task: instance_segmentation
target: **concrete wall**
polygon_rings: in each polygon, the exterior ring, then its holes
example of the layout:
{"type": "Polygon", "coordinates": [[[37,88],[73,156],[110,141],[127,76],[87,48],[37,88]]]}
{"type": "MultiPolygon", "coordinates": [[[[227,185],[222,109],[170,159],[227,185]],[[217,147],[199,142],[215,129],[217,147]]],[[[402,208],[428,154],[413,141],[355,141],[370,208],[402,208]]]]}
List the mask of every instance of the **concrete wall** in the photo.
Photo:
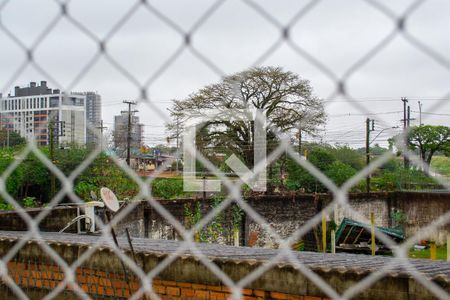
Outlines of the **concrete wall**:
{"type": "MultiPolygon", "coordinates": [[[[31,218],[35,218],[39,213],[47,213],[47,216],[39,223],[39,230],[47,232],[57,232],[63,228],[72,220],[77,216],[77,208],[73,207],[58,207],[51,210],[46,208],[36,208],[23,210],[24,213],[28,214],[31,218]]],[[[28,226],[21,216],[17,212],[11,211],[0,211],[0,230],[20,231],[24,231],[28,230],[28,226]]],[[[77,225],[74,224],[66,230],[66,232],[77,233],[77,225]]]]}
{"type": "MultiPolygon", "coordinates": [[[[197,218],[206,216],[214,207],[212,199],[205,202],[193,199],[181,199],[177,200],[159,201],[160,205],[166,210],[185,228],[190,229],[195,223],[197,218]]],[[[232,214],[235,204],[232,204],[222,211],[218,217],[214,218],[211,222],[204,226],[199,237],[202,241],[207,241],[222,244],[234,245],[233,228],[233,218],[232,214]]],[[[183,238],[175,228],[166,218],[162,216],[158,210],[146,203],[143,205],[145,230],[144,234],[138,237],[146,237],[154,239],[166,239],[179,240],[183,238]]]]}
{"type": "MultiPolygon", "coordinates": [[[[396,208],[404,212],[406,219],[405,230],[406,236],[410,236],[418,232],[433,221],[435,221],[450,210],[450,193],[412,193],[396,193],[395,197],[393,197],[391,204],[392,209],[396,208]]],[[[445,244],[447,236],[450,232],[450,223],[447,224],[434,231],[431,236],[421,236],[422,239],[433,239],[439,244],[445,244]]]]}
{"type": "MultiPolygon", "coordinates": [[[[351,194],[349,202],[352,211],[335,206],[335,213],[328,215],[329,219],[335,217],[338,223],[345,217],[360,221],[369,220],[371,210],[375,213],[375,221],[377,226],[391,226],[398,225],[392,217],[392,211],[400,211],[405,217],[404,229],[408,238],[450,210],[450,193],[434,193],[396,192],[392,193],[351,194]]],[[[322,210],[332,199],[330,195],[299,194],[287,196],[266,196],[247,198],[247,202],[257,214],[264,218],[280,237],[285,238],[289,236],[322,210]]],[[[238,221],[235,214],[236,204],[230,204],[220,216],[203,228],[199,240],[231,245],[235,245],[234,227],[240,228],[239,244],[259,247],[274,248],[278,246],[272,236],[245,212],[238,221]]],[[[132,236],[157,239],[180,240],[181,236],[172,224],[155,209],[145,202],[140,202],[116,227],[116,232],[120,235],[124,235],[127,227],[132,236]]],[[[195,220],[191,217],[199,211],[199,216],[204,217],[213,208],[212,199],[203,204],[200,200],[190,199],[162,201],[158,203],[165,209],[185,228],[191,228],[195,220]]],[[[40,227],[41,231],[58,231],[76,216],[76,208],[58,208],[51,211],[49,215],[41,222],[40,227]]],[[[27,230],[27,226],[16,212],[0,212],[0,230],[27,230]]],[[[445,243],[446,236],[450,229],[448,224],[435,231],[430,235],[421,237],[425,239],[433,239],[439,244],[445,243]]],[[[37,209],[27,210],[30,215],[34,216],[42,210],[37,209]]],[[[76,232],[76,225],[70,228],[68,232],[76,232]]],[[[305,240],[312,239],[307,233],[305,240]]]]}
{"type": "MultiPolygon", "coordinates": [[[[370,219],[370,212],[374,212],[375,219],[375,223],[377,226],[390,227],[392,224],[391,219],[390,206],[391,200],[396,196],[390,193],[372,193],[369,195],[361,193],[362,194],[352,194],[349,200],[349,205],[352,210],[349,210],[338,205],[333,206],[335,210],[333,216],[338,225],[344,217],[352,219],[361,222],[365,222],[370,219]]],[[[326,202],[330,202],[328,198],[326,202]]]]}

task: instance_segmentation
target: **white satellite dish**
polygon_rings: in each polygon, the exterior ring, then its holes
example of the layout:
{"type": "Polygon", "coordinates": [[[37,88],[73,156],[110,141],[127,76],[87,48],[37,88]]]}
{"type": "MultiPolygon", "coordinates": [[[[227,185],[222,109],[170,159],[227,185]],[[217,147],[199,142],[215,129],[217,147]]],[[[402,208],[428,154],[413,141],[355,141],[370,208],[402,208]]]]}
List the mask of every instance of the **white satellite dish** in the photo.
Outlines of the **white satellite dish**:
{"type": "Polygon", "coordinates": [[[117,212],[119,209],[119,203],[117,198],[115,194],[109,189],[105,187],[102,187],[100,190],[100,194],[103,201],[108,209],[114,212],[117,212]]]}

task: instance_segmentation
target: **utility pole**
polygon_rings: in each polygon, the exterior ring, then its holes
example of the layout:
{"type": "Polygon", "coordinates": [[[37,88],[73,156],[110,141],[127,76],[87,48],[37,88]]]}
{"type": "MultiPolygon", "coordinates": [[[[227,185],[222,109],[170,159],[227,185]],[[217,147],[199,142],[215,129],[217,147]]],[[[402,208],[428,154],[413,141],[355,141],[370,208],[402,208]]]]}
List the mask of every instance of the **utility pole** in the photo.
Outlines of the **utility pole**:
{"type": "Polygon", "coordinates": [[[178,175],[179,171],[179,132],[179,115],[177,115],[176,120],[176,151],[177,155],[176,156],[176,175],[178,175]]]}
{"type": "MultiPolygon", "coordinates": [[[[374,131],[374,120],[367,118],[366,121],[366,152],[366,165],[367,167],[370,163],[370,132],[373,131],[374,131]]],[[[366,178],[366,192],[369,193],[370,193],[370,174],[368,174],[366,178]]]]}
{"type": "MultiPolygon", "coordinates": [[[[54,141],[55,128],[55,124],[53,119],[51,119],[49,123],[49,138],[50,150],[49,148],[50,159],[52,163],[55,163],[54,148],[55,148],[54,141]]],[[[50,173],[51,180],[50,185],[51,183],[50,190],[50,196],[51,200],[55,195],[56,189],[56,180],[55,176],[52,171],[50,173]]]]}
{"type": "Polygon", "coordinates": [[[101,148],[103,151],[103,130],[107,128],[108,127],[103,126],[103,120],[100,121],[100,126],[95,127],[100,130],[100,140],[101,148]]]}
{"type": "Polygon", "coordinates": [[[72,148],[75,142],[75,112],[73,111],[71,111],[71,142],[72,148]]]}
{"type": "MultiPolygon", "coordinates": [[[[406,133],[408,121],[407,118],[407,103],[408,101],[406,97],[402,97],[401,100],[403,103],[403,125],[404,143],[406,148],[407,142],[407,135],[406,133]]],[[[404,155],[403,154],[404,160],[404,168],[408,168],[409,166],[409,162],[406,156],[404,155]]]]}
{"type": "Polygon", "coordinates": [[[407,126],[407,105],[408,101],[406,97],[402,97],[401,100],[403,103],[403,129],[406,130],[407,126]]]}
{"type": "Polygon", "coordinates": [[[298,131],[299,129],[298,134],[299,143],[298,148],[298,152],[301,157],[302,153],[302,132],[300,127],[299,126],[298,131]]]}
{"type": "Polygon", "coordinates": [[[422,123],[422,104],[419,100],[418,102],[419,110],[419,126],[420,126],[424,125],[422,123]]]}
{"type": "Polygon", "coordinates": [[[409,129],[410,125],[411,118],[410,116],[411,110],[410,112],[410,107],[408,104],[407,111],[407,126],[409,129]]]}
{"type": "Polygon", "coordinates": [[[136,105],[136,102],[132,101],[124,101],[122,102],[128,105],[128,118],[127,137],[127,153],[126,162],[128,166],[130,166],[131,158],[131,124],[132,118],[131,114],[135,112],[137,112],[137,110],[133,110],[132,112],[131,107],[132,105],[136,105]]]}

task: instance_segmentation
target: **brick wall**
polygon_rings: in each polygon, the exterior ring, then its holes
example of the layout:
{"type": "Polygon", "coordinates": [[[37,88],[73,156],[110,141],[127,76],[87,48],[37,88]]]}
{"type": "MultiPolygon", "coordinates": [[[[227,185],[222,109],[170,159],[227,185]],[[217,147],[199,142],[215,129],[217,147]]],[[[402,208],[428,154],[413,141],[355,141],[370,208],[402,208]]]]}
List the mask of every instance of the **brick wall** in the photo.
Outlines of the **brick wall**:
{"type": "MultiPolygon", "coordinates": [[[[76,270],[76,280],[80,288],[94,298],[126,298],[142,285],[129,269],[125,280],[122,263],[117,255],[105,245],[97,248],[87,258],[83,255],[97,242],[97,237],[89,236],[58,234],[42,234],[43,240],[33,240],[26,243],[9,262],[7,266],[9,275],[31,299],[40,299],[58,286],[64,279],[64,274],[43,249],[41,245],[45,241],[69,266],[79,259],[83,258],[76,270]]],[[[153,282],[154,291],[164,299],[223,299],[230,296],[230,291],[215,274],[196,258],[186,253],[177,257],[159,273],[153,282]]],[[[292,253],[304,263],[340,295],[370,274],[388,263],[389,258],[347,254],[328,254],[324,255],[307,252],[292,253]],[[328,259],[330,266],[323,265],[328,259]]],[[[253,281],[248,283],[243,291],[244,299],[327,299],[322,289],[289,262],[285,260],[268,269],[253,281]]],[[[233,247],[217,245],[198,244],[199,249],[225,274],[234,282],[238,282],[276,255],[276,250],[233,247]]],[[[435,299],[431,293],[413,278],[399,270],[388,273],[356,295],[355,299],[399,299],[435,299]]],[[[144,273],[150,272],[179,247],[182,243],[165,241],[152,241],[148,239],[136,239],[134,243],[140,251],[135,253],[137,263],[144,273]]],[[[417,259],[413,265],[446,291],[450,293],[449,275],[449,264],[445,262],[427,262],[417,259]]],[[[23,233],[1,233],[0,244],[0,256],[4,257],[23,236],[23,233]]],[[[15,298],[4,283],[5,277],[0,280],[0,299],[8,299],[15,298]]],[[[72,299],[74,286],[67,286],[55,299],[72,299]]],[[[118,239],[124,254],[131,258],[131,254],[126,248],[126,239],[118,239]]]]}
{"type": "MultiPolygon", "coordinates": [[[[101,271],[85,268],[78,268],[76,271],[76,282],[82,290],[93,298],[103,297],[122,298],[128,298],[136,292],[141,286],[141,282],[137,277],[128,275],[126,281],[123,273],[101,271]]],[[[59,266],[35,263],[8,262],[8,273],[17,285],[27,294],[42,297],[49,293],[63,282],[64,278],[64,273],[59,266]]],[[[232,295],[231,290],[227,287],[223,285],[215,285],[173,281],[155,279],[152,283],[153,291],[162,299],[169,299],[174,300],[183,299],[202,299],[221,300],[230,299],[232,295]]],[[[287,293],[246,288],[241,291],[244,300],[278,299],[297,300],[320,300],[329,298],[303,295],[296,295],[287,293]]],[[[68,284],[57,298],[70,298],[74,292],[74,287],[68,284]]],[[[12,297],[11,291],[7,291],[5,286],[0,285],[0,291],[5,299],[12,297]]]]}

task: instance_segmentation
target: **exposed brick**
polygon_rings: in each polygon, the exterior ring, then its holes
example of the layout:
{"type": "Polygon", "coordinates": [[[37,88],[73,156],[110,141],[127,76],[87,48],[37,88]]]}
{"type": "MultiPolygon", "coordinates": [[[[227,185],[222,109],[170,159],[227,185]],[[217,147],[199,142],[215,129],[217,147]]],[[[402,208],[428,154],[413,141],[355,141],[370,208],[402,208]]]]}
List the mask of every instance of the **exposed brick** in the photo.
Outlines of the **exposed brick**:
{"type": "Polygon", "coordinates": [[[131,295],[130,291],[128,289],[124,289],[123,291],[123,295],[125,298],[129,298],[131,295]]]}
{"type": "Polygon", "coordinates": [[[251,289],[242,289],[241,292],[242,295],[253,295],[253,290],[251,289]]]}
{"type": "Polygon", "coordinates": [[[225,293],[215,292],[211,292],[210,295],[210,299],[213,300],[226,300],[229,295],[230,294],[225,293]]]}
{"type": "Polygon", "coordinates": [[[108,287],[104,289],[104,294],[108,296],[113,296],[114,294],[114,290],[110,287],[108,287]]]}
{"type": "Polygon", "coordinates": [[[111,287],[112,285],[110,280],[106,278],[102,278],[102,280],[101,284],[106,287],[111,287]]]}
{"type": "Polygon", "coordinates": [[[192,288],[196,290],[204,290],[208,287],[206,285],[202,284],[192,284],[192,288]]]}
{"type": "Polygon", "coordinates": [[[48,289],[50,288],[50,281],[48,280],[44,280],[44,287],[48,289]]]}
{"type": "Polygon", "coordinates": [[[195,299],[209,299],[210,293],[209,291],[197,290],[195,290],[195,299]]]}
{"type": "Polygon", "coordinates": [[[195,295],[195,291],[193,289],[189,288],[181,288],[181,296],[184,297],[194,297],[195,295]]]}
{"type": "Polygon", "coordinates": [[[321,297],[309,296],[304,296],[304,300],[322,300],[322,299],[321,297]]]}
{"type": "Polygon", "coordinates": [[[206,289],[213,291],[222,291],[222,286],[218,285],[208,285],[207,284],[206,289]]]}
{"type": "Polygon", "coordinates": [[[96,287],[96,291],[99,295],[103,295],[104,294],[104,290],[102,286],[98,286],[96,287]]]}
{"type": "Polygon", "coordinates": [[[271,292],[270,294],[272,298],[277,299],[287,299],[287,295],[285,293],[275,292],[271,292]]]}
{"type": "Polygon", "coordinates": [[[162,281],[161,284],[167,286],[176,286],[177,284],[177,282],[173,281],[162,281]]]}
{"type": "Polygon", "coordinates": [[[296,295],[287,295],[287,299],[290,300],[304,300],[304,296],[296,295]]]}
{"type": "Polygon", "coordinates": [[[263,290],[253,290],[253,294],[258,297],[265,297],[266,292],[263,290]]]}
{"type": "Polygon", "coordinates": [[[135,281],[131,281],[133,282],[130,282],[131,289],[135,291],[139,289],[141,286],[141,282],[135,281]]]}
{"type": "MultiPolygon", "coordinates": [[[[37,288],[41,288],[42,286],[43,285],[41,280],[36,280],[35,285],[37,288]]],[[[17,280],[16,281],[17,283],[17,280]]]]}
{"type": "Polygon", "coordinates": [[[155,285],[154,284],[153,289],[156,294],[162,294],[162,295],[166,294],[166,288],[165,286],[155,285]]]}
{"type": "Polygon", "coordinates": [[[258,233],[255,231],[251,231],[248,236],[248,246],[251,247],[255,245],[256,245],[256,244],[258,240],[258,233]]]}
{"type": "Polygon", "coordinates": [[[180,288],[178,287],[173,287],[169,286],[168,288],[167,286],[167,294],[170,295],[175,296],[179,296],[180,294],[180,288]]]}
{"type": "Polygon", "coordinates": [[[185,287],[189,288],[192,287],[192,283],[184,282],[177,282],[176,285],[180,287],[185,287]]]}
{"type": "Polygon", "coordinates": [[[80,286],[83,291],[88,292],[89,292],[89,288],[87,284],[81,284],[80,286]]]}
{"type": "Polygon", "coordinates": [[[255,300],[258,298],[251,296],[244,296],[243,299],[246,300],[255,300]]]}

